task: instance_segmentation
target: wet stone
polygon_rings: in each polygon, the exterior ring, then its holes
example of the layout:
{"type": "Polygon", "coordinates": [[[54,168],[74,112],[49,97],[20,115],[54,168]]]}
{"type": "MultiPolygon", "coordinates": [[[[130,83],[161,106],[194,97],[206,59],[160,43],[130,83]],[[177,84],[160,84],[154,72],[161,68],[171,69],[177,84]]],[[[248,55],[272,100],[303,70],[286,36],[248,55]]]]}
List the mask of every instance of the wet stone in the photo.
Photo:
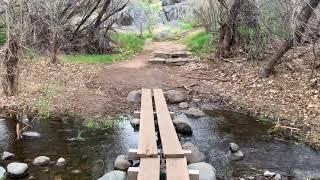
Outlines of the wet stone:
{"type": "Polygon", "coordinates": [[[28,169],[28,165],[26,163],[21,163],[15,162],[8,164],[7,169],[7,170],[10,176],[15,177],[22,177],[27,174],[26,173],[28,169]]]}
{"type": "Polygon", "coordinates": [[[114,171],[112,171],[99,178],[98,180],[125,180],[126,178],[126,173],[122,171],[116,170],[114,171]]]}
{"type": "Polygon", "coordinates": [[[50,162],[50,158],[45,156],[40,156],[36,158],[33,160],[33,165],[44,166],[44,165],[48,165],[50,162]]]}
{"type": "Polygon", "coordinates": [[[2,155],[1,159],[4,160],[8,160],[14,157],[15,155],[9,152],[5,151],[2,153],[2,155]]]}
{"type": "Polygon", "coordinates": [[[116,170],[127,171],[130,166],[132,165],[130,161],[129,161],[127,156],[123,155],[119,155],[116,159],[115,161],[114,168],[116,170]]]}

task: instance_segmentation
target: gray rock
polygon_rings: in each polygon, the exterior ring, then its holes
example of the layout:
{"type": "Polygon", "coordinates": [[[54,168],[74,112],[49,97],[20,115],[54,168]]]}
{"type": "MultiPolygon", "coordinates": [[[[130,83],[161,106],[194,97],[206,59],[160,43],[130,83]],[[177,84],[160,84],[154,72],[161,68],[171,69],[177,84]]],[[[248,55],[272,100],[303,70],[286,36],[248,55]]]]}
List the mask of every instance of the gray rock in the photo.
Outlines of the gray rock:
{"type": "Polygon", "coordinates": [[[137,103],[141,102],[141,91],[139,90],[137,91],[131,91],[128,95],[127,99],[128,101],[133,103],[137,103]]]}
{"type": "Polygon", "coordinates": [[[41,166],[48,165],[50,162],[50,158],[45,156],[40,156],[38,157],[33,160],[33,165],[41,166]]]}
{"type": "Polygon", "coordinates": [[[235,153],[231,152],[231,150],[228,151],[228,158],[229,156],[230,160],[237,161],[242,160],[244,157],[244,155],[242,151],[240,150],[239,150],[236,152],[235,153]]]}
{"type": "Polygon", "coordinates": [[[119,155],[116,159],[115,161],[114,168],[115,170],[119,170],[124,171],[126,172],[131,165],[132,165],[130,161],[129,161],[127,156],[123,155],[119,155]]]}
{"type": "Polygon", "coordinates": [[[193,170],[198,170],[199,172],[199,180],[216,180],[216,169],[214,167],[207,163],[201,162],[197,163],[191,164],[188,165],[188,169],[193,170]]]}
{"type": "Polygon", "coordinates": [[[27,131],[20,134],[25,137],[36,138],[40,138],[41,134],[40,136],[40,133],[36,132],[27,131]]]}
{"type": "Polygon", "coordinates": [[[4,179],[6,175],[6,170],[4,168],[0,166],[0,179],[4,179]]]}
{"type": "Polygon", "coordinates": [[[193,132],[191,126],[186,122],[181,119],[177,118],[173,121],[177,134],[178,133],[179,133],[183,135],[192,135],[193,132]]]}
{"type": "Polygon", "coordinates": [[[154,59],[150,59],[148,62],[151,64],[165,64],[166,60],[162,58],[153,58],[154,59]]]}
{"type": "Polygon", "coordinates": [[[180,91],[172,90],[170,90],[166,92],[166,96],[169,102],[172,103],[179,103],[187,100],[187,95],[184,93],[180,91]]]}
{"type": "Polygon", "coordinates": [[[114,171],[112,171],[99,178],[98,180],[125,180],[126,178],[126,173],[122,171],[116,170],[114,171]]]}
{"type": "Polygon", "coordinates": [[[239,150],[239,146],[235,143],[230,143],[229,149],[230,149],[232,153],[234,153],[238,151],[239,150]]]}
{"type": "Polygon", "coordinates": [[[276,175],[276,173],[268,171],[264,171],[263,175],[266,177],[272,177],[276,175]]]}
{"type": "Polygon", "coordinates": [[[193,108],[190,108],[187,110],[183,112],[189,117],[194,118],[199,118],[205,116],[205,113],[201,110],[193,108]]]}
{"type": "Polygon", "coordinates": [[[140,119],[136,118],[132,119],[131,118],[130,123],[133,128],[138,128],[140,124],[140,119]]]}
{"type": "Polygon", "coordinates": [[[159,58],[163,60],[164,60],[163,64],[164,62],[165,64],[165,59],[167,59],[171,58],[171,54],[170,54],[166,52],[158,51],[159,52],[154,52],[153,55],[155,58],[159,58]]]}
{"type": "Polygon", "coordinates": [[[28,165],[26,163],[22,163],[15,162],[8,164],[7,169],[7,170],[10,175],[10,176],[15,177],[23,177],[26,173],[28,169],[28,165]]]}
{"type": "Polygon", "coordinates": [[[275,175],[274,180],[281,180],[282,179],[280,174],[276,174],[276,177],[275,175]]]}
{"type": "Polygon", "coordinates": [[[63,158],[59,158],[56,163],[57,166],[64,166],[66,164],[66,160],[63,158]]]}
{"type": "Polygon", "coordinates": [[[196,163],[201,162],[205,160],[205,157],[203,153],[199,151],[198,147],[191,143],[186,143],[182,145],[182,148],[185,150],[191,150],[191,155],[189,156],[187,156],[187,162],[190,163],[196,163]]]}
{"type": "Polygon", "coordinates": [[[187,102],[182,102],[180,103],[179,104],[179,108],[183,109],[187,109],[189,106],[187,102]]]}
{"type": "Polygon", "coordinates": [[[172,59],[167,59],[165,62],[166,65],[173,66],[182,66],[189,62],[189,59],[181,58],[170,58],[172,59]]]}
{"type": "Polygon", "coordinates": [[[9,152],[5,151],[2,153],[2,158],[0,159],[4,160],[8,160],[15,156],[15,155],[9,152]]]}

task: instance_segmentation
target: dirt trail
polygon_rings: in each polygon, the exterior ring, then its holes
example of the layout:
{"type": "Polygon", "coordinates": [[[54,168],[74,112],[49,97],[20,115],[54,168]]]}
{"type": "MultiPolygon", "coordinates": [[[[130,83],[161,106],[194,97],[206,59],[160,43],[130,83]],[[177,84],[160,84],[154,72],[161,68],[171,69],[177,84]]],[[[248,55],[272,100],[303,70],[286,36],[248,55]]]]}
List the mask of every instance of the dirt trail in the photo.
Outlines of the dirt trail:
{"type": "Polygon", "coordinates": [[[175,76],[180,67],[173,67],[161,65],[154,65],[148,64],[148,60],[152,57],[153,53],[158,51],[171,52],[181,51],[187,48],[184,45],[173,42],[148,42],[143,52],[133,57],[127,61],[121,62],[105,67],[102,72],[98,74],[95,78],[85,85],[90,89],[96,89],[100,91],[100,95],[87,94],[79,97],[78,102],[84,106],[77,106],[85,108],[78,109],[82,111],[108,115],[113,114],[129,112],[133,107],[126,101],[127,95],[130,91],[145,88],[165,88],[177,86],[186,81],[186,79],[175,76]]]}

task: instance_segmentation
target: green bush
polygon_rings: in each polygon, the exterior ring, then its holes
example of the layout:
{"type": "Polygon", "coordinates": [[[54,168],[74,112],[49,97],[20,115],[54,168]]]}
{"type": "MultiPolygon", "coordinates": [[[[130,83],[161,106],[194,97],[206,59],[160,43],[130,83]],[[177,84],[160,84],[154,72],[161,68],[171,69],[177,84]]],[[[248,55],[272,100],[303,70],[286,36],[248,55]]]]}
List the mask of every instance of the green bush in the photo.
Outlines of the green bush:
{"type": "Polygon", "coordinates": [[[4,29],[0,29],[0,45],[3,45],[6,41],[6,34],[4,29]]]}
{"type": "Polygon", "coordinates": [[[188,31],[194,28],[193,27],[191,24],[182,22],[181,21],[180,26],[181,30],[184,31],[188,31]]]}
{"type": "Polygon", "coordinates": [[[114,39],[116,40],[119,45],[120,51],[125,52],[129,52],[133,53],[138,52],[143,50],[144,45],[145,41],[145,37],[140,37],[139,35],[135,34],[132,34],[118,33],[114,35],[114,39]]]}
{"type": "Polygon", "coordinates": [[[213,48],[212,43],[213,39],[213,35],[209,33],[204,31],[200,31],[200,32],[193,33],[188,36],[185,38],[185,42],[188,47],[190,51],[198,55],[206,54],[211,52],[213,48]]]}

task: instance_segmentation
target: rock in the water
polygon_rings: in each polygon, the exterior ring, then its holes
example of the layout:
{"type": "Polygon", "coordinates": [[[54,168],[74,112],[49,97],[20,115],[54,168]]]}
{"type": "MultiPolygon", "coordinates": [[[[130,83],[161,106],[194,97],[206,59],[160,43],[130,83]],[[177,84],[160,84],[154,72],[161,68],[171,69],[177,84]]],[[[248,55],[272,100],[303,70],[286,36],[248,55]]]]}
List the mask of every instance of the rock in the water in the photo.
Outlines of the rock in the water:
{"type": "Polygon", "coordinates": [[[205,160],[205,156],[204,155],[198,148],[198,147],[191,143],[186,143],[182,145],[182,148],[185,150],[191,150],[191,155],[187,156],[187,162],[192,163],[196,163],[201,162],[205,160]]]}
{"type": "Polygon", "coordinates": [[[133,103],[137,103],[141,102],[141,91],[139,90],[137,91],[131,91],[128,95],[127,99],[128,101],[133,103]]]}
{"type": "Polygon", "coordinates": [[[276,173],[268,171],[264,171],[264,174],[262,174],[266,177],[272,177],[276,175],[276,173]]]}
{"type": "Polygon", "coordinates": [[[188,169],[193,170],[198,170],[199,172],[199,180],[216,180],[216,169],[214,167],[207,163],[201,162],[197,163],[191,164],[188,165],[188,169]]]}
{"type": "Polygon", "coordinates": [[[239,150],[239,146],[235,143],[230,143],[230,146],[229,147],[232,153],[234,153],[238,151],[239,150]]]}
{"type": "Polygon", "coordinates": [[[33,160],[33,165],[44,166],[44,165],[48,165],[50,162],[50,158],[45,156],[40,156],[36,158],[33,160]]]}
{"type": "Polygon", "coordinates": [[[14,154],[10,153],[11,152],[4,151],[2,154],[2,160],[8,160],[12,158],[13,156],[14,158],[14,154]]]}
{"type": "Polygon", "coordinates": [[[23,177],[26,173],[28,169],[28,165],[25,163],[20,163],[14,162],[9,164],[8,163],[7,169],[8,173],[13,177],[23,177]]]}
{"type": "Polygon", "coordinates": [[[178,118],[173,121],[177,134],[178,133],[179,133],[183,135],[192,135],[193,132],[191,126],[186,122],[178,118]]]}
{"type": "Polygon", "coordinates": [[[183,109],[187,109],[189,106],[187,102],[182,102],[180,103],[179,104],[179,108],[183,109]]]}
{"type": "Polygon", "coordinates": [[[274,180],[281,180],[281,175],[280,174],[276,174],[276,177],[275,175],[274,180]]]}
{"type": "Polygon", "coordinates": [[[122,171],[116,170],[114,171],[112,171],[99,178],[98,180],[125,180],[126,178],[126,173],[122,171]]]}
{"type": "Polygon", "coordinates": [[[40,133],[36,132],[27,131],[20,134],[25,137],[35,138],[39,138],[41,136],[40,133]]]}
{"type": "Polygon", "coordinates": [[[193,108],[190,108],[187,110],[183,112],[189,117],[194,118],[199,118],[204,116],[206,114],[201,110],[193,108]]]}
{"type": "Polygon", "coordinates": [[[136,118],[132,119],[131,118],[130,123],[133,128],[138,128],[140,124],[140,119],[136,118]]]}
{"type": "Polygon", "coordinates": [[[238,161],[243,159],[244,157],[244,155],[242,151],[240,150],[239,150],[236,152],[234,153],[230,151],[232,150],[229,150],[228,155],[229,158],[234,161],[238,161]]]}
{"type": "Polygon", "coordinates": [[[169,102],[172,103],[179,103],[187,100],[187,95],[184,93],[180,91],[172,90],[170,90],[166,92],[166,96],[169,102]]]}
{"type": "Polygon", "coordinates": [[[6,170],[2,167],[0,165],[0,179],[4,179],[6,174],[6,170]]]}
{"type": "Polygon", "coordinates": [[[130,161],[129,161],[127,156],[123,155],[119,155],[116,159],[115,161],[114,168],[115,170],[119,170],[124,171],[126,172],[131,165],[132,165],[130,161]]]}
{"type": "Polygon", "coordinates": [[[56,163],[57,166],[64,166],[66,164],[66,160],[63,158],[59,158],[56,163]]]}
{"type": "Polygon", "coordinates": [[[162,58],[153,58],[154,59],[150,59],[148,62],[151,64],[165,64],[166,60],[162,58]]]}

